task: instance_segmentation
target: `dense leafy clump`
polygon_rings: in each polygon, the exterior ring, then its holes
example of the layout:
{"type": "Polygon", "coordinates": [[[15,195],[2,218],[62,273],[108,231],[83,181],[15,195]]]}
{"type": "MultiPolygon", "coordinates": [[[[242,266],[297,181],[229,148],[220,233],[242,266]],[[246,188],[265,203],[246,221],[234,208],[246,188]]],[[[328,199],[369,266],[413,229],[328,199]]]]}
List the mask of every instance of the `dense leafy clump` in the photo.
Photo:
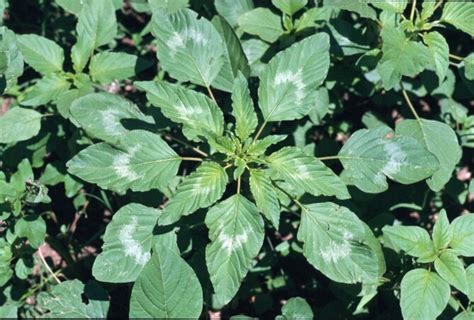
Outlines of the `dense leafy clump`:
{"type": "Polygon", "coordinates": [[[154,0],[14,1],[0,0],[0,103],[0,317],[96,318],[115,317],[147,318],[274,317],[278,319],[357,319],[471,319],[474,315],[474,185],[471,180],[474,140],[474,116],[470,115],[474,96],[474,3],[469,1],[417,0],[274,0],[270,1],[246,0],[154,0]]]}

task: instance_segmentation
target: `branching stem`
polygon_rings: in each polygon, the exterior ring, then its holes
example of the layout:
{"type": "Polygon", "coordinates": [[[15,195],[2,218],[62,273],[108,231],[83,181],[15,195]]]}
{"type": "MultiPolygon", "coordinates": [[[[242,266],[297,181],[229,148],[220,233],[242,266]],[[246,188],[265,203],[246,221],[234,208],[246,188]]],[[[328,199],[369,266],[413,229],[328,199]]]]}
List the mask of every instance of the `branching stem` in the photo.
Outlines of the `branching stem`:
{"type": "Polygon", "coordinates": [[[58,284],[62,282],[59,279],[49,266],[44,257],[41,250],[41,247],[39,247],[37,253],[38,251],[38,256],[39,256],[46,269],[51,275],[58,284]]]}
{"type": "Polygon", "coordinates": [[[253,141],[254,142],[259,138],[268,122],[266,120],[259,129],[254,138],[253,141]]]}
{"type": "Polygon", "coordinates": [[[453,60],[464,61],[464,58],[453,54],[449,54],[449,57],[453,59],[453,60]]]}
{"type": "Polygon", "coordinates": [[[317,159],[321,160],[322,161],[333,160],[340,159],[340,157],[338,156],[326,156],[324,157],[318,157],[317,159]]]}
{"type": "Polygon", "coordinates": [[[212,91],[210,87],[211,86],[206,86],[206,87],[208,91],[209,95],[216,105],[218,104],[212,91]]]}

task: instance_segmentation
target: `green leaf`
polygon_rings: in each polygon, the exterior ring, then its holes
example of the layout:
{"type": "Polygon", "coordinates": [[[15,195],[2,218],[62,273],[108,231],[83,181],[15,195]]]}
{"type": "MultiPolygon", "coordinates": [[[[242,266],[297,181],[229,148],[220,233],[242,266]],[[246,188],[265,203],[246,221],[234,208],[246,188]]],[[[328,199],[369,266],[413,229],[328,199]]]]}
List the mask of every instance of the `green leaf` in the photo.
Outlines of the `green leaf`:
{"type": "Polygon", "coordinates": [[[129,189],[133,191],[146,191],[154,189],[161,189],[167,186],[172,178],[176,176],[181,160],[179,156],[162,140],[160,136],[143,130],[137,130],[121,135],[115,147],[105,143],[101,143],[90,146],[82,151],[67,163],[68,172],[88,182],[97,184],[102,188],[122,193],[129,189]]]}
{"type": "Polygon", "coordinates": [[[214,4],[218,13],[227,20],[228,23],[233,27],[238,26],[238,18],[243,14],[253,9],[254,8],[252,0],[214,0],[214,4]]]}
{"type": "Polygon", "coordinates": [[[127,133],[138,124],[144,125],[154,123],[153,118],[145,116],[138,108],[138,107],[129,101],[117,95],[106,93],[93,93],[75,100],[70,109],[70,113],[77,123],[91,136],[111,143],[117,142],[123,134],[127,133]],[[92,108],[94,112],[91,112],[92,108]]]}
{"type": "Polygon", "coordinates": [[[282,315],[276,318],[278,320],[298,320],[313,319],[313,314],[312,310],[310,306],[304,298],[298,297],[291,298],[283,305],[281,313],[282,315]]]}
{"type": "Polygon", "coordinates": [[[0,318],[5,319],[10,319],[8,318],[14,319],[18,319],[18,307],[15,305],[9,304],[5,304],[1,306],[0,307],[0,318]]]}
{"type": "Polygon", "coordinates": [[[405,120],[397,124],[396,133],[403,136],[412,137],[416,139],[425,146],[427,150],[433,154],[437,159],[440,165],[438,170],[433,173],[432,177],[427,180],[428,186],[434,191],[440,191],[451,178],[454,170],[457,164],[460,160],[462,156],[462,150],[459,144],[456,133],[450,127],[444,123],[437,121],[422,119],[420,121],[414,120],[405,120]]]}
{"type": "Polygon", "coordinates": [[[185,8],[189,6],[189,0],[175,0],[171,1],[167,0],[148,0],[148,2],[150,6],[151,11],[154,12],[161,9],[165,9],[169,12],[173,13],[181,9],[185,8]]]}
{"type": "Polygon", "coordinates": [[[64,50],[54,42],[46,38],[32,34],[27,35],[21,35],[17,37],[18,44],[21,52],[25,60],[33,69],[42,74],[47,74],[51,72],[57,72],[62,71],[64,59],[64,50]]]}
{"type": "Polygon", "coordinates": [[[420,14],[420,19],[423,21],[427,21],[434,13],[436,8],[436,2],[431,0],[423,0],[422,6],[422,10],[420,14]]]}
{"type": "Polygon", "coordinates": [[[5,144],[28,140],[38,134],[41,128],[41,119],[42,115],[36,111],[17,107],[16,107],[9,110],[7,113],[0,117],[0,143],[5,144]]]}
{"type": "Polygon", "coordinates": [[[290,16],[297,12],[306,6],[308,2],[308,0],[272,0],[272,4],[283,12],[290,16]]]}
{"type": "Polygon", "coordinates": [[[451,241],[449,245],[453,250],[456,254],[461,255],[467,257],[474,257],[474,233],[471,231],[474,230],[474,214],[466,214],[453,220],[450,227],[452,233],[452,237],[451,241]]]}
{"type": "Polygon", "coordinates": [[[206,215],[205,222],[209,230],[209,237],[212,242],[206,246],[206,262],[217,301],[219,305],[225,305],[232,299],[237,292],[243,279],[246,275],[251,266],[253,258],[258,254],[263,243],[264,235],[264,223],[255,205],[240,194],[236,194],[231,197],[219,203],[210,209],[206,215]]]}
{"type": "Polygon", "coordinates": [[[334,0],[331,1],[327,3],[328,6],[337,8],[354,12],[358,13],[361,17],[368,18],[373,20],[377,20],[377,15],[376,11],[365,2],[361,1],[334,0]]]}
{"type": "Polygon", "coordinates": [[[168,83],[164,82],[135,82],[135,86],[139,89],[147,93],[147,97],[153,105],[159,107],[163,114],[172,121],[178,123],[183,124],[183,133],[189,139],[195,141],[200,141],[200,137],[211,138],[215,136],[222,136],[224,129],[224,119],[223,114],[218,105],[205,95],[201,93],[183,87],[179,85],[168,83]]]}
{"type": "Polygon", "coordinates": [[[408,4],[408,0],[369,0],[370,3],[377,8],[391,12],[398,13],[403,13],[408,4]]]}
{"type": "Polygon", "coordinates": [[[447,305],[450,295],[450,289],[449,284],[439,277],[436,273],[423,269],[415,269],[408,272],[403,278],[401,282],[401,297],[400,302],[402,313],[404,319],[435,319],[440,315],[447,305]]]}
{"type": "Polygon", "coordinates": [[[435,269],[440,276],[451,285],[457,289],[465,293],[468,293],[468,285],[466,272],[464,268],[463,262],[454,254],[448,251],[444,251],[434,262],[435,269]]]}
{"type": "Polygon", "coordinates": [[[104,0],[100,1],[86,1],[81,11],[76,29],[78,37],[77,42],[72,49],[71,56],[74,66],[74,70],[78,72],[82,71],[96,48],[109,43],[114,39],[117,33],[117,23],[114,5],[112,0],[104,0]]]}
{"type": "Polygon", "coordinates": [[[382,192],[388,189],[388,185],[386,180],[386,176],[393,180],[403,184],[411,184],[425,179],[429,177],[439,169],[439,163],[435,156],[428,151],[422,144],[412,137],[395,135],[389,127],[384,126],[371,129],[362,129],[355,132],[344,145],[340,151],[338,156],[345,169],[342,177],[349,183],[353,184],[363,191],[369,193],[377,193],[382,192]]]}
{"type": "Polygon", "coordinates": [[[403,76],[413,77],[420,73],[429,65],[432,60],[432,55],[429,49],[421,43],[413,41],[406,37],[402,29],[386,26],[381,33],[383,41],[383,48],[382,46],[383,55],[377,66],[377,70],[382,78],[385,90],[389,90],[398,84],[403,76]]]}
{"type": "Polygon", "coordinates": [[[305,116],[313,109],[317,93],[317,89],[324,81],[328,72],[329,66],[329,36],[325,33],[319,33],[294,44],[290,47],[274,56],[269,62],[260,78],[259,97],[259,106],[266,122],[299,119],[305,116]]]}
{"type": "Polygon", "coordinates": [[[144,318],[167,319],[177,318],[186,319],[198,318],[201,314],[203,302],[203,295],[200,283],[192,268],[175,251],[168,247],[163,245],[157,244],[154,249],[151,259],[140,274],[133,287],[130,300],[130,318],[144,318]]]}
{"type": "Polygon", "coordinates": [[[123,53],[103,52],[94,56],[91,61],[90,68],[90,74],[93,80],[106,85],[114,80],[123,80],[134,76],[137,65],[138,58],[134,55],[123,53]]]}
{"type": "Polygon", "coordinates": [[[49,292],[41,292],[38,296],[38,305],[43,308],[51,311],[45,315],[49,318],[70,318],[91,319],[106,318],[109,308],[108,293],[97,284],[93,282],[89,282],[85,287],[79,280],[68,280],[57,285],[49,292]],[[88,303],[82,302],[87,298],[88,303]]]}
{"type": "Polygon", "coordinates": [[[235,131],[240,140],[244,141],[252,134],[253,134],[258,124],[257,114],[255,112],[254,104],[249,89],[247,80],[240,72],[234,82],[232,93],[232,114],[236,120],[236,126],[235,131]]]}
{"type": "Polygon", "coordinates": [[[55,0],[55,2],[65,10],[76,15],[79,15],[82,9],[83,5],[83,1],[60,0],[59,0],[55,0]]]}
{"type": "Polygon", "coordinates": [[[453,320],[474,320],[474,312],[467,311],[463,311],[455,317],[454,316],[453,320]]]}
{"type": "Polygon", "coordinates": [[[449,1],[444,5],[442,14],[441,21],[448,23],[468,34],[474,38],[474,3],[469,1],[463,2],[453,1],[449,1]]]}
{"type": "Polygon", "coordinates": [[[240,41],[230,25],[222,18],[216,15],[212,20],[212,23],[224,41],[225,45],[224,63],[219,73],[212,83],[212,86],[223,91],[232,92],[234,82],[240,71],[247,78],[250,74],[250,68],[246,56],[240,43],[240,41]]]}
{"type": "Polygon", "coordinates": [[[466,270],[467,281],[468,287],[468,297],[471,302],[474,301],[474,264],[471,264],[466,270]]]}
{"type": "Polygon", "coordinates": [[[168,72],[170,76],[182,82],[186,81],[190,81],[197,84],[209,87],[219,73],[224,62],[224,58],[225,50],[223,41],[219,34],[211,23],[204,18],[198,19],[197,13],[188,9],[183,9],[171,14],[161,10],[155,11],[153,17],[153,34],[158,39],[157,47],[157,54],[162,68],[168,72]]]}
{"type": "Polygon", "coordinates": [[[474,80],[474,53],[469,54],[464,60],[464,74],[467,80],[474,80]]]}
{"type": "Polygon", "coordinates": [[[30,246],[34,248],[38,248],[44,241],[46,234],[46,224],[44,220],[41,216],[33,215],[29,215],[15,222],[15,235],[20,238],[23,237],[27,238],[30,246]]]}
{"type": "Polygon", "coordinates": [[[449,46],[445,38],[438,32],[434,31],[426,34],[422,37],[429,50],[431,54],[431,61],[433,61],[432,65],[428,68],[435,71],[438,77],[440,85],[446,77],[449,67],[449,46]]]}
{"type": "Polygon", "coordinates": [[[437,251],[447,248],[452,238],[452,236],[450,228],[450,224],[445,210],[444,209],[439,212],[438,219],[433,228],[432,238],[433,238],[434,249],[437,251]]]}
{"type": "Polygon", "coordinates": [[[185,178],[183,182],[178,186],[175,193],[162,211],[162,216],[159,221],[159,225],[164,225],[171,224],[177,221],[184,215],[188,215],[193,213],[199,209],[208,207],[213,204],[221,198],[228,182],[228,177],[223,167],[214,162],[204,162],[195,171],[185,178]]]}
{"type": "Polygon", "coordinates": [[[31,89],[31,91],[27,91],[25,99],[21,103],[22,105],[29,106],[37,106],[44,105],[56,99],[63,93],[67,91],[71,85],[65,78],[59,75],[55,74],[49,74],[44,77],[38,81],[36,83],[31,89]]]}
{"type": "Polygon", "coordinates": [[[262,170],[257,169],[250,171],[250,186],[251,192],[255,200],[257,207],[262,214],[268,219],[277,230],[279,229],[280,211],[280,205],[279,205],[277,192],[271,182],[270,176],[266,172],[262,170]]]}
{"type": "Polygon", "coordinates": [[[303,151],[295,147],[285,147],[267,157],[268,166],[275,171],[278,176],[291,184],[294,188],[303,190],[313,195],[317,195],[335,196],[341,199],[346,199],[350,198],[347,188],[340,178],[330,169],[324,165],[321,161],[314,157],[308,155],[303,151]]]}
{"type": "Polygon", "coordinates": [[[114,283],[125,283],[135,281],[150,258],[151,253],[153,230],[160,214],[159,210],[151,208],[135,203],[131,203],[124,207],[114,214],[112,221],[108,225],[103,240],[102,252],[95,259],[92,271],[93,275],[98,281],[114,283]]]}
{"type": "Polygon", "coordinates": [[[404,226],[399,225],[395,226],[386,226],[382,229],[383,231],[385,240],[390,242],[396,250],[400,249],[412,256],[420,258],[427,258],[434,255],[434,251],[433,244],[427,231],[421,227],[415,226],[404,226]]]}
{"type": "Polygon", "coordinates": [[[248,34],[255,35],[268,42],[272,43],[276,41],[284,32],[282,26],[280,17],[267,8],[256,8],[241,15],[238,19],[238,23],[241,29],[248,34]]]}
{"type": "Polygon", "coordinates": [[[259,156],[265,153],[268,148],[273,145],[283,141],[289,136],[286,135],[269,135],[262,139],[257,140],[251,143],[247,146],[245,146],[244,150],[245,150],[247,154],[254,156],[259,156]]]}
{"type": "Polygon", "coordinates": [[[312,265],[332,280],[343,283],[374,282],[385,272],[385,263],[379,242],[374,236],[369,227],[347,208],[328,202],[313,204],[303,205],[301,223],[297,234],[298,240],[304,242],[303,254],[312,265]]]}
{"type": "Polygon", "coordinates": [[[16,83],[17,78],[22,75],[24,67],[23,57],[18,47],[16,35],[12,31],[5,27],[0,27],[0,51],[3,55],[4,62],[3,70],[0,74],[0,95],[3,94],[2,89],[6,91],[13,87],[16,83]],[[6,82],[2,84],[3,80],[6,82]]]}

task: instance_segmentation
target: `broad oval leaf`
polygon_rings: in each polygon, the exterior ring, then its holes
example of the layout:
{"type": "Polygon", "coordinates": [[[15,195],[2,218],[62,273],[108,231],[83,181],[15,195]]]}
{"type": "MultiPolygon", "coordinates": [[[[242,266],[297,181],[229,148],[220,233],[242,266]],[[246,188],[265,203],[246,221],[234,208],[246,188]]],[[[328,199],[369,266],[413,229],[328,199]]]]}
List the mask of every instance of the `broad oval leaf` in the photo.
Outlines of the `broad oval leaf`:
{"type": "Polygon", "coordinates": [[[16,84],[17,78],[23,74],[24,64],[23,57],[18,47],[17,38],[14,32],[5,27],[0,27],[0,51],[2,54],[4,59],[2,69],[0,73],[0,96],[5,91],[9,90],[12,86],[16,84]],[[1,83],[3,82],[3,76],[6,83],[1,83]]]}
{"type": "Polygon", "coordinates": [[[163,114],[172,121],[183,125],[183,133],[189,140],[200,141],[200,137],[212,138],[215,136],[222,136],[224,129],[224,119],[223,114],[216,103],[203,94],[177,85],[165,82],[135,82],[136,87],[147,93],[147,97],[153,105],[159,107],[163,114]]]}
{"type": "Polygon", "coordinates": [[[337,0],[333,0],[329,2],[328,1],[327,5],[333,7],[358,13],[361,17],[369,18],[373,20],[377,20],[377,12],[365,2],[357,1],[337,0]]]}
{"type": "Polygon", "coordinates": [[[206,263],[210,275],[216,298],[221,306],[227,304],[234,296],[237,292],[243,279],[246,275],[251,266],[253,258],[258,254],[263,243],[264,235],[264,223],[255,205],[240,194],[236,194],[231,197],[219,203],[210,209],[206,216],[205,222],[209,230],[209,237],[211,241],[206,248],[206,263]]]}
{"type": "Polygon", "coordinates": [[[154,123],[153,118],[146,116],[139,110],[137,106],[120,96],[107,93],[93,93],[75,100],[70,108],[70,112],[75,121],[89,134],[94,137],[112,143],[116,143],[120,137],[134,129],[139,129],[154,123]]]}
{"type": "Polygon", "coordinates": [[[164,225],[171,224],[179,220],[181,216],[191,214],[201,208],[205,208],[213,204],[221,198],[228,182],[228,177],[223,167],[214,162],[203,162],[198,169],[185,178],[183,182],[178,186],[175,193],[165,207],[159,222],[160,225],[164,225]]]}
{"type": "Polygon", "coordinates": [[[47,74],[51,72],[57,72],[62,71],[64,60],[64,52],[62,48],[54,42],[46,38],[32,34],[17,36],[17,40],[19,45],[20,50],[25,60],[33,69],[42,74],[47,74]]]}
{"type": "Polygon", "coordinates": [[[435,269],[438,274],[446,281],[451,285],[464,293],[468,294],[469,292],[467,275],[466,274],[462,260],[451,252],[447,251],[441,254],[434,262],[435,269]]]}
{"type": "Polygon", "coordinates": [[[51,310],[43,316],[50,318],[55,318],[102,319],[106,318],[109,308],[108,293],[101,287],[97,283],[92,281],[85,285],[78,280],[68,280],[53,287],[51,291],[47,291],[41,292],[38,296],[38,307],[51,310]],[[86,298],[88,303],[83,302],[86,298]]]}
{"type": "Polygon", "coordinates": [[[37,135],[41,128],[41,114],[33,110],[16,107],[9,110],[7,113],[0,117],[0,144],[7,144],[27,140],[37,135]]]}
{"type": "Polygon", "coordinates": [[[243,14],[253,9],[254,7],[253,0],[215,0],[214,5],[218,13],[227,20],[227,21],[232,27],[236,27],[238,24],[238,18],[243,14]]]}
{"type": "Polygon", "coordinates": [[[151,253],[153,230],[160,214],[159,210],[151,208],[136,203],[132,203],[121,208],[118,212],[114,214],[112,221],[108,224],[103,240],[102,252],[95,259],[92,270],[93,276],[99,281],[113,283],[123,283],[135,281],[144,267],[151,257],[151,253]]]}
{"type": "Polygon", "coordinates": [[[289,299],[284,305],[281,312],[281,316],[276,317],[276,320],[298,320],[313,319],[313,313],[311,307],[306,300],[300,297],[295,297],[289,299]]]}
{"type": "Polygon", "coordinates": [[[440,85],[443,82],[447,74],[449,67],[449,46],[445,38],[438,32],[434,31],[426,34],[422,37],[425,43],[430,51],[432,58],[432,66],[428,68],[434,71],[438,77],[440,85]]]}
{"type": "Polygon", "coordinates": [[[375,237],[369,227],[347,208],[328,202],[323,203],[303,205],[301,223],[297,234],[298,240],[304,242],[303,254],[311,264],[329,278],[337,282],[348,283],[366,282],[373,283],[385,272],[385,263],[379,242],[375,237]]]}
{"type": "Polygon", "coordinates": [[[198,279],[193,270],[175,251],[165,246],[157,244],[154,249],[151,259],[140,274],[133,287],[130,300],[130,318],[148,318],[163,319],[176,318],[187,319],[191,318],[198,319],[201,313],[203,301],[203,295],[201,286],[198,279]]]}
{"type": "Polygon", "coordinates": [[[339,152],[338,156],[345,169],[343,175],[343,179],[356,186],[361,190],[368,193],[378,193],[387,190],[388,186],[386,176],[393,180],[403,184],[411,184],[428,178],[439,169],[439,163],[435,156],[431,153],[417,140],[411,137],[395,135],[389,127],[382,126],[377,128],[359,130],[352,134],[352,135],[339,152]]]}
{"type": "Polygon", "coordinates": [[[95,49],[112,41],[115,37],[117,33],[117,23],[114,4],[112,0],[103,0],[99,1],[93,0],[85,1],[80,13],[76,29],[78,37],[77,43],[72,47],[71,56],[74,66],[74,70],[78,72],[82,71],[95,49]]]}
{"type": "Polygon", "coordinates": [[[422,72],[429,64],[431,60],[431,55],[429,49],[421,43],[409,39],[401,28],[397,28],[389,26],[385,26],[381,34],[383,41],[383,55],[377,66],[377,70],[383,80],[384,88],[388,91],[398,84],[403,76],[413,77],[422,72]]]}
{"type": "Polygon", "coordinates": [[[278,230],[279,226],[280,214],[280,207],[278,199],[278,194],[271,182],[269,175],[263,170],[258,169],[256,170],[251,170],[249,182],[252,195],[255,200],[258,210],[271,222],[274,227],[278,230]]]}
{"type": "Polygon", "coordinates": [[[258,124],[257,114],[255,113],[254,104],[248,86],[248,82],[241,72],[237,76],[233,85],[232,94],[232,114],[236,120],[236,125],[235,132],[241,141],[245,141],[255,130],[258,124]]]}
{"type": "Polygon", "coordinates": [[[239,26],[243,31],[252,35],[255,35],[266,41],[271,43],[276,41],[284,32],[282,26],[280,17],[267,8],[258,8],[248,11],[243,14],[238,18],[238,22],[239,26]]]}
{"type": "Polygon", "coordinates": [[[452,234],[452,238],[449,246],[453,249],[456,254],[461,255],[467,257],[474,257],[474,214],[466,214],[453,220],[450,227],[452,234]]]}
{"type": "Polygon", "coordinates": [[[240,72],[247,77],[250,75],[250,68],[245,54],[242,47],[239,39],[231,27],[223,18],[216,16],[212,21],[212,23],[224,41],[225,46],[224,63],[219,73],[212,83],[212,86],[222,91],[232,92],[234,83],[234,81],[240,72]]]}
{"type": "Polygon", "coordinates": [[[319,33],[294,44],[290,47],[274,56],[269,62],[260,78],[260,85],[258,93],[259,97],[259,106],[266,122],[275,121],[293,120],[302,118],[310,112],[314,106],[314,102],[317,96],[317,89],[323,82],[327,75],[329,67],[329,36],[324,33],[319,33]]]}
{"type": "Polygon", "coordinates": [[[114,147],[106,143],[101,143],[90,146],[82,151],[67,163],[68,172],[88,182],[97,184],[102,188],[122,193],[129,189],[133,191],[148,191],[156,188],[161,189],[167,186],[169,182],[177,173],[181,159],[158,135],[142,130],[136,130],[122,135],[114,147]]]}
{"type": "Polygon", "coordinates": [[[154,12],[161,9],[166,9],[167,12],[175,12],[179,10],[180,9],[187,8],[189,5],[189,0],[175,0],[171,1],[167,0],[148,0],[149,5],[152,12],[154,12]]]}
{"type": "Polygon", "coordinates": [[[449,221],[445,210],[444,209],[439,212],[438,219],[434,225],[432,234],[434,249],[437,251],[446,248],[449,244],[452,238],[452,234],[449,221]]]}
{"type": "Polygon", "coordinates": [[[224,43],[219,34],[211,23],[204,18],[198,19],[197,13],[188,9],[182,9],[174,13],[168,13],[163,10],[158,10],[154,12],[152,23],[153,32],[158,41],[158,48],[157,53],[161,66],[174,78],[180,81],[190,81],[197,84],[209,87],[220,71],[224,62],[224,43]]]}
{"type": "Polygon", "coordinates": [[[468,289],[469,290],[468,294],[467,294],[470,301],[474,301],[474,264],[471,264],[466,270],[467,279],[468,289]]]}
{"type": "Polygon", "coordinates": [[[437,158],[440,165],[439,168],[427,181],[428,186],[434,191],[440,191],[451,178],[453,172],[462,155],[462,150],[459,144],[456,133],[450,127],[444,123],[437,121],[423,119],[419,120],[404,120],[397,125],[396,132],[404,136],[411,136],[419,141],[437,158]]]}
{"type": "Polygon", "coordinates": [[[92,79],[106,85],[114,80],[121,80],[129,78],[135,75],[135,70],[136,72],[138,58],[134,55],[123,53],[107,52],[103,52],[96,55],[91,59],[91,63],[89,68],[92,79]]]}
{"type": "Polygon", "coordinates": [[[417,226],[403,226],[400,225],[396,226],[385,226],[383,229],[384,237],[385,241],[389,242],[395,250],[402,250],[412,256],[420,258],[427,258],[431,257],[435,254],[432,242],[428,233],[425,229],[417,226]]]}
{"type": "Polygon", "coordinates": [[[21,104],[25,106],[35,106],[33,107],[44,105],[48,103],[53,100],[57,99],[60,95],[68,90],[71,84],[68,80],[63,77],[55,73],[51,73],[36,82],[36,84],[30,89],[32,90],[26,92],[25,100],[21,101],[21,104]]]}
{"type": "Polygon", "coordinates": [[[441,21],[446,22],[463,31],[474,37],[474,3],[469,1],[464,2],[458,1],[449,1],[444,5],[442,14],[441,21]]]}
{"type": "Polygon", "coordinates": [[[435,319],[440,315],[447,305],[450,295],[450,289],[449,284],[439,277],[436,273],[423,269],[415,269],[408,272],[403,278],[401,282],[401,295],[400,302],[403,318],[408,320],[413,319],[435,319]]]}
{"type": "Polygon", "coordinates": [[[297,12],[306,6],[308,2],[308,0],[272,0],[272,4],[283,12],[290,16],[297,12]]]}
{"type": "Polygon", "coordinates": [[[319,195],[334,196],[341,199],[346,199],[351,198],[346,186],[342,181],[333,171],[326,166],[318,159],[303,152],[302,150],[295,147],[285,147],[267,157],[268,166],[275,171],[277,175],[285,180],[296,188],[317,196],[319,195]]]}

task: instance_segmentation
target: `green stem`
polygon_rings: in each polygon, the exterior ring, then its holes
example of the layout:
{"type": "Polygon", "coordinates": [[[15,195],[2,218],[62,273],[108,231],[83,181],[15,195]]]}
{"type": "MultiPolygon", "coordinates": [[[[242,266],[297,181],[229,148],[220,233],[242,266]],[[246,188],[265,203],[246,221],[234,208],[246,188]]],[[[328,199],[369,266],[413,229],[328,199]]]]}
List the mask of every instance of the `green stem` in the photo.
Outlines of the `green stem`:
{"type": "Polygon", "coordinates": [[[303,210],[306,211],[306,209],[302,203],[285,190],[279,186],[275,183],[273,181],[273,186],[280,190],[281,191],[286,195],[296,204],[303,210]]]}
{"type": "Polygon", "coordinates": [[[254,138],[253,141],[254,142],[259,138],[268,122],[266,120],[259,129],[254,138]]]}
{"type": "Polygon", "coordinates": [[[400,85],[402,89],[402,93],[405,99],[405,100],[414,116],[419,123],[421,120],[414,107],[414,106],[411,101],[402,83],[400,83],[400,85]]]}
{"type": "Polygon", "coordinates": [[[203,159],[195,157],[181,157],[181,160],[186,161],[192,161],[199,162],[203,162],[203,159]]]}
{"type": "Polygon", "coordinates": [[[338,156],[327,156],[323,157],[318,157],[317,159],[322,161],[333,160],[340,159],[340,157],[338,156]]]}
{"type": "Polygon", "coordinates": [[[449,54],[449,57],[455,60],[463,61],[465,59],[461,57],[453,54],[449,54]]]}
{"type": "Polygon", "coordinates": [[[410,21],[412,21],[413,22],[415,14],[416,7],[417,1],[418,0],[413,0],[410,14],[410,21]]]}
{"type": "Polygon", "coordinates": [[[218,105],[218,104],[212,91],[210,87],[211,86],[206,86],[206,87],[208,91],[209,95],[216,105],[218,105]]]}
{"type": "Polygon", "coordinates": [[[199,149],[194,147],[186,142],[180,139],[173,137],[169,135],[165,135],[165,139],[174,141],[188,148],[205,157],[206,157],[210,156],[205,152],[199,149]]]}
{"type": "Polygon", "coordinates": [[[237,180],[237,193],[240,194],[241,188],[241,178],[240,176],[237,180]]]}

